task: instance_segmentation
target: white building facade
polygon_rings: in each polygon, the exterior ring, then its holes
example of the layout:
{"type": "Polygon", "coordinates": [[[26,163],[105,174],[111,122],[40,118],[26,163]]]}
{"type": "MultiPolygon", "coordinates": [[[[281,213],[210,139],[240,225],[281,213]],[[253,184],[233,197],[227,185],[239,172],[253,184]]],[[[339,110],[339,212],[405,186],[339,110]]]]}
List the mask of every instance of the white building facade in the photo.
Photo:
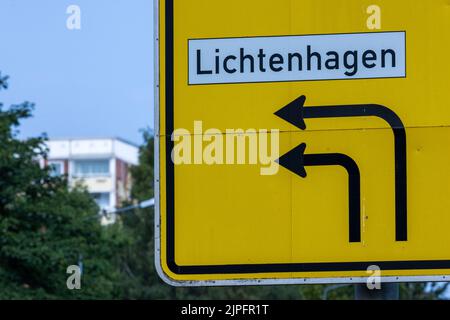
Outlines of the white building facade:
{"type": "Polygon", "coordinates": [[[46,143],[49,149],[48,160],[44,165],[51,166],[55,175],[67,175],[71,186],[79,184],[84,185],[102,210],[111,211],[120,206],[122,202],[130,198],[130,194],[132,183],[130,172],[130,167],[138,164],[139,149],[136,145],[119,138],[89,139],[58,139],[50,140],[46,143]]]}

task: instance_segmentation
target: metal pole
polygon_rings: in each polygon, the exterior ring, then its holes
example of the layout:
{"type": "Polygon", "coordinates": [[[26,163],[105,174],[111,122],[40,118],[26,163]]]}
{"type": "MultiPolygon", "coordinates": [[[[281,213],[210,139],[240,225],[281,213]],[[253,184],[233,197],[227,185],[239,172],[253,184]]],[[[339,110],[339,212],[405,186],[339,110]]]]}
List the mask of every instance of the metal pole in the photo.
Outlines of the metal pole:
{"type": "Polygon", "coordinates": [[[355,300],[399,300],[399,283],[381,283],[381,289],[376,290],[378,289],[370,290],[366,284],[355,284],[355,300]]]}

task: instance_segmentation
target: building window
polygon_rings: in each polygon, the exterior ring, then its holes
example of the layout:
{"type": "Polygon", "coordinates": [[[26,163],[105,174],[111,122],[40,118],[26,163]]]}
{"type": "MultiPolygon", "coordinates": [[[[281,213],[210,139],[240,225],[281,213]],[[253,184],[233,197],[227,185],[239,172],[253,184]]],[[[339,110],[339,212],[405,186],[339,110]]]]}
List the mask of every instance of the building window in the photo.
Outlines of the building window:
{"type": "Polygon", "coordinates": [[[110,193],[91,193],[91,195],[94,199],[97,204],[100,208],[101,209],[107,209],[110,205],[110,193]]]}
{"type": "Polygon", "coordinates": [[[109,165],[109,160],[78,160],[74,162],[74,175],[78,177],[100,177],[109,176],[110,172],[109,165]]]}
{"type": "Polygon", "coordinates": [[[50,175],[54,177],[63,175],[64,173],[64,163],[60,161],[52,161],[48,163],[48,165],[50,169],[50,175]]]}

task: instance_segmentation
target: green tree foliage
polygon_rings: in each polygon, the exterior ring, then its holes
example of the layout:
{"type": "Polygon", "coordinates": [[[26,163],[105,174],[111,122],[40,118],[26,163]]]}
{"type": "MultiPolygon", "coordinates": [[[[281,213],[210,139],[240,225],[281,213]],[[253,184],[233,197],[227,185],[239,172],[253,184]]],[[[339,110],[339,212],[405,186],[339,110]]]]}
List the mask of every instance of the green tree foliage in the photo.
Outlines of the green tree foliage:
{"type": "MultiPolygon", "coordinates": [[[[69,189],[67,179],[63,177],[52,177],[49,167],[42,169],[38,161],[47,158],[44,136],[22,140],[17,137],[20,121],[32,116],[33,104],[26,102],[6,109],[0,103],[0,299],[80,299],[113,298],[118,296],[118,283],[120,283],[117,254],[124,242],[123,237],[116,226],[109,228],[101,227],[96,217],[99,208],[85,190],[79,188],[69,189]],[[66,271],[68,266],[78,264],[82,258],[84,268],[80,290],[67,290],[66,281],[69,275],[66,271]]],[[[7,89],[7,77],[0,76],[0,89],[7,89]]]]}

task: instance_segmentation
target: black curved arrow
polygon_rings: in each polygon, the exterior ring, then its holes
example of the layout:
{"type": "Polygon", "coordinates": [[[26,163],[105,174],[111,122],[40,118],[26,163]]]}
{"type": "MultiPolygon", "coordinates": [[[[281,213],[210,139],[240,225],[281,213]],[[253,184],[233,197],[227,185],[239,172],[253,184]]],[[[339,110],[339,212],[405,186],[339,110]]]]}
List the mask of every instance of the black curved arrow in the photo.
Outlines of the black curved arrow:
{"type": "Polygon", "coordinates": [[[323,154],[305,154],[306,144],[303,143],[287,153],[277,160],[280,165],[303,178],[306,178],[307,174],[304,166],[342,166],[347,170],[349,178],[349,242],[361,242],[361,211],[360,188],[360,172],[357,164],[352,158],[346,155],[337,153],[323,154]]]}
{"type": "Polygon", "coordinates": [[[391,127],[394,133],[395,155],[395,204],[396,212],[395,216],[396,228],[396,241],[407,241],[407,181],[406,134],[404,125],[398,115],[390,109],[384,106],[376,104],[344,105],[316,106],[303,107],[306,100],[306,96],[301,96],[274,114],[303,130],[307,129],[304,119],[315,118],[354,117],[362,117],[371,116],[380,118],[386,121],[391,127]]]}

